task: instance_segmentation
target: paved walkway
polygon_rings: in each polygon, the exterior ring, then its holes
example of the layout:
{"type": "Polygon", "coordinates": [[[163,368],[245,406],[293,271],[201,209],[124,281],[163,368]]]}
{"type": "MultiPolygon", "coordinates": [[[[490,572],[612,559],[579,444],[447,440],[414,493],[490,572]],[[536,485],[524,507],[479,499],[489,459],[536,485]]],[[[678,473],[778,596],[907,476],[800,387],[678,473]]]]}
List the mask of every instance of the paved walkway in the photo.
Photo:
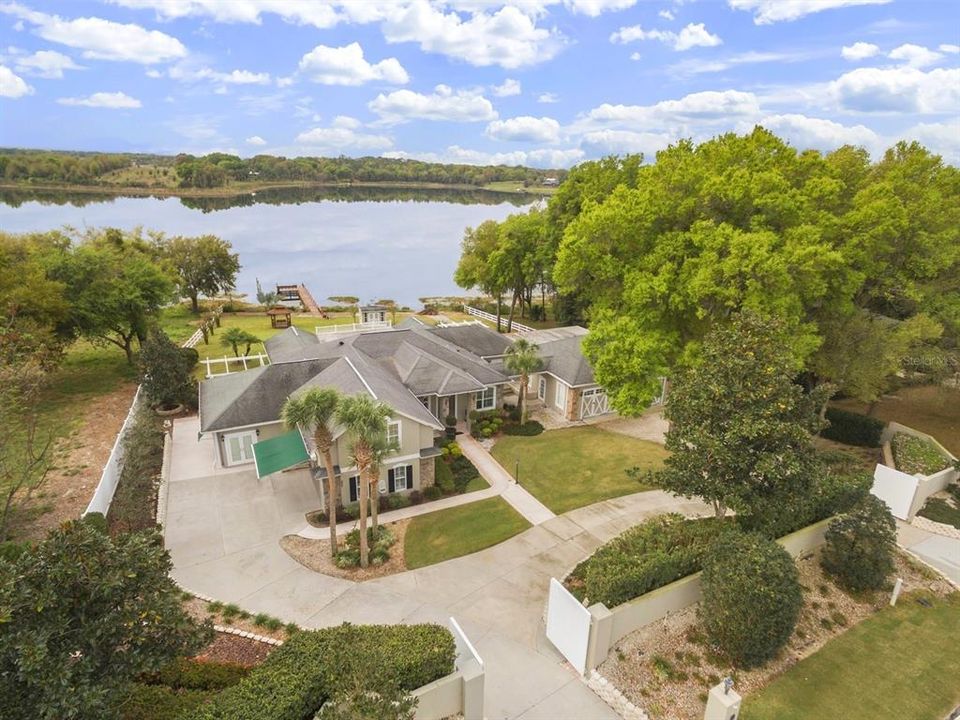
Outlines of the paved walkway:
{"type": "Polygon", "coordinates": [[[917,527],[897,520],[897,542],[905,549],[936,568],[956,585],[960,586],[960,540],[932,533],[917,527]]]}
{"type": "Polygon", "coordinates": [[[174,564],[172,575],[183,588],[239,605],[251,612],[263,612],[313,628],[343,623],[445,623],[453,615],[477,647],[486,664],[485,713],[490,720],[616,720],[616,715],[587,688],[545,637],[542,621],[550,576],[561,577],[598,546],[646,517],[669,511],[697,514],[709,513],[707,506],[656,490],[609,500],[554,517],[492,548],[424,568],[361,583],[315,573],[293,561],[279,546],[278,539],[302,522],[303,507],[316,502],[316,489],[308,482],[259,482],[251,470],[211,474],[204,461],[191,468],[188,457],[203,461],[195,435],[175,432],[172,480],[168,483],[165,540],[174,564]]]}

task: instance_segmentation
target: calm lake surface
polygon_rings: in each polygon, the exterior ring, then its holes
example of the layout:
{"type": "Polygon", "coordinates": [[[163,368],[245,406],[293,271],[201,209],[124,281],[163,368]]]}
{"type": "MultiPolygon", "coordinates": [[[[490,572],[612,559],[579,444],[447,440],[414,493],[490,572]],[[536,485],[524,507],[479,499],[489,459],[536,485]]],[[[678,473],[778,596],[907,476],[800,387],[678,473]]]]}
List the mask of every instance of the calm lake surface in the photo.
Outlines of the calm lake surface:
{"type": "Polygon", "coordinates": [[[214,234],[231,242],[242,264],[236,289],[254,298],[256,277],[266,290],[279,283],[305,283],[320,304],[331,295],[357,295],[364,301],[388,298],[417,307],[419,297],[463,294],[452,278],[460,253],[460,244],[465,228],[523,211],[535,201],[533,197],[474,191],[367,188],[296,188],[217,198],[133,197],[24,191],[0,191],[0,229],[7,232],[45,231],[68,226],[77,228],[110,226],[126,229],[138,226],[172,235],[214,234]]]}

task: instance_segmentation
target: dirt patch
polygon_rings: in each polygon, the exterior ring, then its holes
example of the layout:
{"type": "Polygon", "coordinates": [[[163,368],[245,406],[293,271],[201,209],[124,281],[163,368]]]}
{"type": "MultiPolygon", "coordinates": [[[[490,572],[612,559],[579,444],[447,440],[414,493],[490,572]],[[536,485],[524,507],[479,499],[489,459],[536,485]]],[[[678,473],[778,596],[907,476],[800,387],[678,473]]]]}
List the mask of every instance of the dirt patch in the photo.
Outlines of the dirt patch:
{"type": "MultiPolygon", "coordinates": [[[[733,676],[737,692],[744,696],[757,691],[805,657],[817,651],[828,641],[889,604],[889,592],[882,591],[862,597],[853,597],[838,588],[821,570],[817,556],[809,556],[796,562],[804,590],[804,603],[794,635],[776,658],[762,667],[746,671],[732,668],[710,647],[699,626],[695,605],[632,633],[614,646],[608,658],[599,668],[600,672],[636,705],[642,708],[655,720],[698,720],[703,717],[707,692],[724,677],[733,676]]],[[[899,553],[894,576],[903,578],[903,592],[924,589],[944,597],[955,589],[950,584],[931,571],[899,553]]]]}
{"type": "Polygon", "coordinates": [[[389,549],[390,557],[385,563],[376,566],[372,565],[366,568],[339,568],[332,560],[329,540],[313,540],[294,535],[287,535],[281,539],[280,544],[284,551],[300,564],[315,572],[359,582],[407,571],[404,556],[404,545],[406,530],[411,520],[407,519],[383,525],[390,528],[396,538],[396,543],[389,549]]]}
{"type": "Polygon", "coordinates": [[[874,448],[849,445],[818,436],[814,436],[813,442],[815,449],[819,451],[839,451],[851,456],[852,460],[856,461],[862,469],[872,474],[877,464],[883,464],[883,456],[881,448],[874,448]]]}
{"type": "Polygon", "coordinates": [[[256,666],[263,662],[276,647],[270,644],[230,634],[218,632],[214,640],[195,657],[200,660],[234,663],[248,667],[256,666]]]}
{"type": "Polygon", "coordinates": [[[89,503],[136,392],[136,384],[126,382],[113,391],[104,395],[79,399],[72,414],[81,416],[70,433],[56,441],[53,451],[53,468],[39,490],[21,505],[14,516],[11,528],[13,536],[18,539],[40,540],[50,530],[65,521],[79,517],[89,503]]]}

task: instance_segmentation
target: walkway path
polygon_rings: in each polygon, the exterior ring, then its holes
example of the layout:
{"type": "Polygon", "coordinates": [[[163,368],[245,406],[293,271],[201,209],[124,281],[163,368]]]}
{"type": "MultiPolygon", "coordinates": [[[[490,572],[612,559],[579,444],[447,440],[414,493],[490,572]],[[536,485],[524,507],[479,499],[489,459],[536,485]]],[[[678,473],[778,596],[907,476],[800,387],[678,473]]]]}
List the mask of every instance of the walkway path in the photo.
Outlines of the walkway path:
{"type": "Polygon", "coordinates": [[[550,576],[561,577],[598,546],[646,517],[670,511],[694,514],[708,514],[707,506],[653,491],[608,500],[552,518],[494,547],[460,558],[360,584],[312,572],[294,561],[279,547],[278,539],[302,524],[302,508],[317,495],[309,481],[258,481],[252,471],[211,473],[198,441],[178,428],[174,435],[174,456],[166,496],[165,542],[174,563],[173,576],[183,588],[313,628],[343,623],[442,623],[455,616],[486,663],[485,713],[489,720],[616,720],[617,716],[585,686],[545,637],[543,617],[550,576]]]}
{"type": "Polygon", "coordinates": [[[913,525],[897,520],[897,540],[899,545],[935,568],[948,578],[956,585],[960,586],[960,540],[929,532],[913,525]]]}
{"type": "MultiPolygon", "coordinates": [[[[486,489],[449,497],[423,504],[380,513],[379,521],[385,524],[407,519],[437,511],[459,506],[498,496],[502,497],[533,525],[538,525],[555,517],[554,513],[518,484],[487,450],[468,434],[457,435],[457,442],[464,454],[477,468],[481,475],[491,486],[486,489]]],[[[297,530],[296,534],[307,539],[328,539],[330,529],[315,527],[309,524],[297,530]]],[[[357,525],[356,520],[337,524],[337,532],[342,534],[352,531],[357,525]]]]}

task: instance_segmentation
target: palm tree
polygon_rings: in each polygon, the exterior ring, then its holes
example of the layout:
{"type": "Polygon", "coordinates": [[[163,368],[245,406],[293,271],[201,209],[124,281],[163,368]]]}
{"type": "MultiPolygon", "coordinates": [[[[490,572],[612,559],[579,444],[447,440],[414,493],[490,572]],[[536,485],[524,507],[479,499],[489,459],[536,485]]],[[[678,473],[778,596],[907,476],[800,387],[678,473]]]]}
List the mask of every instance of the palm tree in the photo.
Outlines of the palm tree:
{"type": "Polygon", "coordinates": [[[336,517],[337,501],[337,483],[331,451],[334,443],[331,425],[336,416],[342,396],[333,388],[312,388],[299,395],[288,398],[282,409],[282,419],[287,427],[313,428],[314,443],[317,451],[322,457],[327,475],[327,513],[330,532],[331,553],[335,556],[337,552],[336,517]]]}
{"type": "Polygon", "coordinates": [[[246,345],[244,355],[249,355],[251,346],[255,343],[260,342],[260,338],[245,330],[235,327],[226,330],[221,338],[221,346],[230,347],[238,358],[240,356],[239,349],[239,345],[246,345]]]}
{"type": "Polygon", "coordinates": [[[378,448],[386,445],[387,419],[391,412],[389,406],[377,401],[366,395],[344,397],[339,404],[336,415],[337,422],[345,428],[352,438],[351,453],[360,475],[359,489],[360,493],[359,506],[360,564],[363,568],[368,566],[368,548],[366,522],[370,488],[379,480],[379,469],[378,448]]]}
{"type": "Polygon", "coordinates": [[[528,418],[526,397],[529,378],[530,374],[537,371],[541,368],[541,363],[538,346],[523,338],[518,338],[506,353],[505,365],[511,373],[520,375],[520,384],[519,403],[521,411],[521,424],[526,424],[528,418]]]}
{"type": "Polygon", "coordinates": [[[370,483],[371,515],[373,535],[376,539],[378,532],[378,523],[379,497],[378,490],[381,467],[385,458],[391,453],[398,449],[397,445],[388,441],[385,433],[382,438],[378,439],[371,447],[370,483]]]}

